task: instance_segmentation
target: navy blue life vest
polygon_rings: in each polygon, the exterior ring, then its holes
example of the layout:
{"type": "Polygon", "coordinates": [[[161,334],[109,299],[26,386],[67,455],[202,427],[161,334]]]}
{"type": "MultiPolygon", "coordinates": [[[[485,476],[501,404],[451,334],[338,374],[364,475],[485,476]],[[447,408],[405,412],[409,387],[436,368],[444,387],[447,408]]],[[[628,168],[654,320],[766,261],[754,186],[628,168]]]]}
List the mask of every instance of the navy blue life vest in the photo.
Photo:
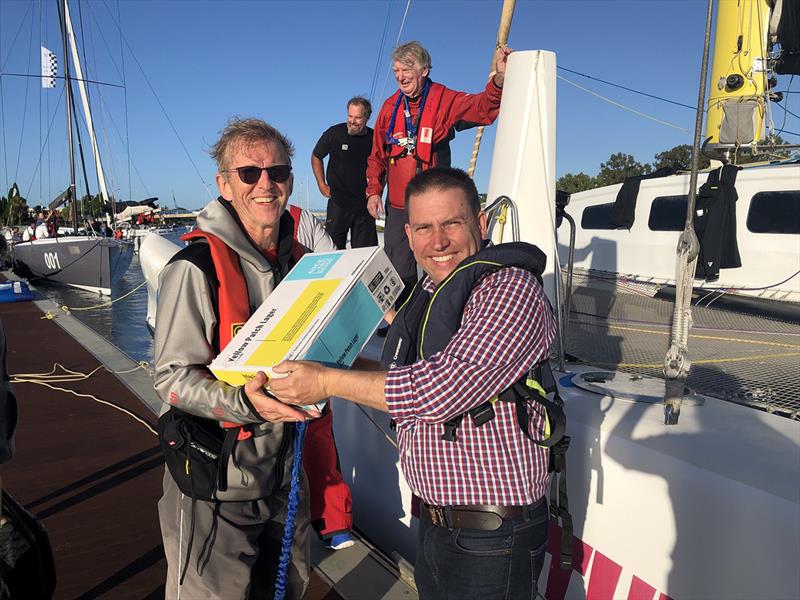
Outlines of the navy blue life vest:
{"type": "MultiPolygon", "coordinates": [[[[523,242],[513,242],[494,246],[488,246],[466,259],[430,294],[418,282],[405,304],[400,309],[387,334],[382,357],[382,365],[385,369],[412,364],[417,360],[427,358],[444,349],[460,327],[463,310],[473,290],[486,276],[503,268],[516,267],[530,271],[541,284],[546,260],[544,253],[537,247],[523,242]]],[[[457,441],[457,428],[467,413],[477,427],[494,418],[493,402],[497,399],[516,403],[518,423],[524,434],[535,443],[547,447],[557,444],[564,434],[565,419],[560,400],[556,396],[552,402],[546,395],[557,391],[546,359],[506,390],[469,411],[445,423],[443,439],[447,441],[457,441]],[[535,439],[528,431],[528,405],[531,401],[539,404],[545,409],[549,430],[546,439],[535,439]]]]}
{"type": "MultiPolygon", "coordinates": [[[[420,359],[425,359],[444,349],[460,327],[463,310],[473,290],[487,276],[503,268],[516,267],[530,271],[541,284],[546,260],[545,254],[536,246],[522,242],[513,242],[484,248],[460,263],[432,294],[425,291],[419,282],[397,314],[389,330],[384,344],[381,363],[384,369],[408,365],[420,359]]],[[[561,551],[559,565],[562,570],[572,570],[573,525],[568,506],[566,478],[566,454],[571,438],[565,434],[566,419],[558,389],[547,359],[532,367],[528,373],[497,396],[445,423],[444,441],[457,442],[456,430],[465,416],[469,415],[476,426],[480,426],[494,418],[493,402],[497,400],[515,402],[518,425],[529,440],[550,449],[550,469],[553,473],[550,490],[549,517],[556,524],[561,523],[561,551]],[[528,431],[528,408],[529,403],[537,403],[544,409],[549,429],[545,439],[535,439],[528,431]]]]}

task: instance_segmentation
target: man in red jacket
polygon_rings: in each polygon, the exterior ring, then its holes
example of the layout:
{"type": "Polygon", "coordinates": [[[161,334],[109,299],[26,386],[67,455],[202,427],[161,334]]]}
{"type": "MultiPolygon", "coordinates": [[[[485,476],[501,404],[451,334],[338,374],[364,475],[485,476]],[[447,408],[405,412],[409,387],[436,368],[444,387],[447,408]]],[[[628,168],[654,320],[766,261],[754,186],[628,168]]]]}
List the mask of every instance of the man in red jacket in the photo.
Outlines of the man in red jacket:
{"type": "Polygon", "coordinates": [[[427,50],[415,40],[398,46],[392,53],[394,75],[399,89],[383,103],[375,124],[372,151],[367,164],[367,210],[377,219],[383,212],[381,198],[388,178],[388,191],[385,216],[384,249],[406,285],[405,292],[398,301],[399,307],[417,280],[417,268],[404,231],[407,220],[404,197],[406,185],[417,173],[435,166],[449,166],[449,142],[459,121],[487,126],[495,121],[499,110],[509,48],[498,48],[495,57],[495,72],[481,94],[471,94],[452,90],[430,80],[431,58],[427,50]]]}

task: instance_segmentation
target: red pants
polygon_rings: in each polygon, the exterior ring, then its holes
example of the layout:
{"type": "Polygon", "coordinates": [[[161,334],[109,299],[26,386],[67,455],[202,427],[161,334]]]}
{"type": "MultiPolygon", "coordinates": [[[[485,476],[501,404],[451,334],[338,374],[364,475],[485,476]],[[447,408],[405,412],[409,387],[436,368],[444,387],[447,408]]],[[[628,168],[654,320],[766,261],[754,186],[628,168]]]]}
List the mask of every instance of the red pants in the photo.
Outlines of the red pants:
{"type": "Polygon", "coordinates": [[[320,418],[310,422],[307,430],[303,458],[303,465],[309,483],[310,501],[310,516],[311,524],[322,539],[337,533],[350,530],[352,526],[352,501],[350,489],[343,479],[341,472],[332,428],[333,414],[329,403],[327,413],[320,418]]]}

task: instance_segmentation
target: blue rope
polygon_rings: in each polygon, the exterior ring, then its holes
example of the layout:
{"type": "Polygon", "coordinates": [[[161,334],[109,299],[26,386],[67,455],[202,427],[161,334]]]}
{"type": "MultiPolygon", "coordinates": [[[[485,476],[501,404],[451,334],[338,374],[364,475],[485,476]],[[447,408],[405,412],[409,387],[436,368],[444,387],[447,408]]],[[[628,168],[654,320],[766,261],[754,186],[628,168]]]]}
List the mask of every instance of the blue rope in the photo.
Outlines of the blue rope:
{"type": "Polygon", "coordinates": [[[304,421],[295,424],[294,453],[291,477],[291,484],[288,501],[286,521],[285,522],[281,553],[278,566],[278,572],[275,587],[274,600],[284,600],[288,581],[288,572],[295,529],[295,519],[299,503],[299,492],[301,472],[303,446],[308,422],[304,421]]]}

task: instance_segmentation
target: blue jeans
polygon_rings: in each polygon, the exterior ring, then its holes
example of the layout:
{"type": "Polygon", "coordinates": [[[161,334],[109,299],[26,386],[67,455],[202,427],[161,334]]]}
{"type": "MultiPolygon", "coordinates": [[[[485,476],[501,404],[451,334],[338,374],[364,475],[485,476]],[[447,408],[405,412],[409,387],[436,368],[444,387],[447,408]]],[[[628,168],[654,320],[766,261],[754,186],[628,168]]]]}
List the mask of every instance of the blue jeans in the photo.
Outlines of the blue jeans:
{"type": "Polygon", "coordinates": [[[523,514],[512,519],[506,519],[497,530],[491,531],[464,528],[451,530],[433,525],[426,509],[422,506],[415,571],[415,578],[420,600],[465,600],[474,598],[484,600],[536,600],[538,580],[543,565],[548,527],[548,512],[546,500],[536,504],[526,507],[523,514]]]}

